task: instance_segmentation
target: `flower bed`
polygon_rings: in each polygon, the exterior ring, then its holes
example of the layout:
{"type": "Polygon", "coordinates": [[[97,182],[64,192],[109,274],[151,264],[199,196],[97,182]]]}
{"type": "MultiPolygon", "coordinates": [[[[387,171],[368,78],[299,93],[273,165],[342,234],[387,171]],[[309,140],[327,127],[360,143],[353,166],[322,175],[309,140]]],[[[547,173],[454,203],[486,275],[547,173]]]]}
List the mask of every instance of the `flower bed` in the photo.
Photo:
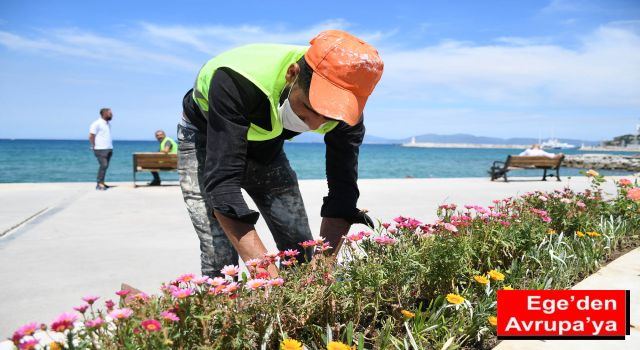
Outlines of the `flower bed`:
{"type": "Polygon", "coordinates": [[[328,247],[323,241],[305,241],[300,249],[316,249],[314,262],[302,264],[300,252],[292,250],[265,255],[263,259],[247,261],[249,274],[242,274],[237,266],[227,266],[222,271],[224,277],[209,278],[186,274],[162,286],[158,295],[116,291],[117,302],[96,296],[86,296],[74,312],[62,314],[49,325],[30,323],[17,330],[11,339],[19,349],[279,349],[329,349],[486,348],[495,344],[496,294],[497,289],[565,289],[596,270],[616,252],[639,244],[640,210],[640,187],[628,180],[619,180],[617,196],[605,200],[599,186],[605,179],[591,172],[593,187],[582,194],[567,190],[548,193],[534,192],[515,198],[496,200],[488,207],[447,204],[440,206],[436,223],[426,224],[412,218],[398,217],[391,223],[380,223],[376,229],[347,235],[340,263],[324,255],[328,247]],[[280,278],[270,278],[262,269],[273,263],[281,268],[280,278]]]}

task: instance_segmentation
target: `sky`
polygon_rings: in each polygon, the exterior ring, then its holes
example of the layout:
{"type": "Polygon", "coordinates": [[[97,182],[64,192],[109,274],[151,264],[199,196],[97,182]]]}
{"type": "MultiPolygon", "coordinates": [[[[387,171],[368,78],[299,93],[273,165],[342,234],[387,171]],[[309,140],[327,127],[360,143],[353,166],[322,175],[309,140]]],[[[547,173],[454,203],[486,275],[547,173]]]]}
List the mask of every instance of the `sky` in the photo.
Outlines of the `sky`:
{"type": "Polygon", "coordinates": [[[640,121],[640,0],[553,0],[384,1],[290,1],[57,1],[1,0],[0,5],[0,138],[86,139],[89,126],[103,106],[113,110],[112,133],[116,140],[153,140],[154,130],[163,129],[173,136],[180,116],[182,96],[191,88],[200,67],[212,57],[230,48],[260,42],[305,45],[324,29],[343,29],[376,46],[385,64],[384,74],[365,108],[366,134],[389,138],[403,138],[427,133],[444,134],[462,133],[498,137],[570,138],[588,140],[600,140],[634,132],[640,121]]]}

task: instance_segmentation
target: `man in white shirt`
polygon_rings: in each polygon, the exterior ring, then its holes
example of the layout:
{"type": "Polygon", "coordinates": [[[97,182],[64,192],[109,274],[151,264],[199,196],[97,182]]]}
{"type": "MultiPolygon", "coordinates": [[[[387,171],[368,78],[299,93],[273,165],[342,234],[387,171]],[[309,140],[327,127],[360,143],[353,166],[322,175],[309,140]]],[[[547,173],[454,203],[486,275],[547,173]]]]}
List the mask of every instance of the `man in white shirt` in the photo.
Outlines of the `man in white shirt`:
{"type": "Polygon", "coordinates": [[[108,108],[102,108],[100,111],[100,118],[91,124],[89,132],[89,141],[92,149],[99,163],[99,168],[97,178],[96,190],[105,190],[109,187],[104,182],[105,176],[112,154],[113,145],[112,144],[111,129],[109,121],[112,119],[112,111],[108,108]]]}
{"type": "Polygon", "coordinates": [[[541,148],[539,144],[534,144],[530,147],[532,148],[527,149],[519,154],[521,156],[544,156],[549,158],[553,158],[557,156],[556,154],[550,153],[543,150],[541,148]]]}

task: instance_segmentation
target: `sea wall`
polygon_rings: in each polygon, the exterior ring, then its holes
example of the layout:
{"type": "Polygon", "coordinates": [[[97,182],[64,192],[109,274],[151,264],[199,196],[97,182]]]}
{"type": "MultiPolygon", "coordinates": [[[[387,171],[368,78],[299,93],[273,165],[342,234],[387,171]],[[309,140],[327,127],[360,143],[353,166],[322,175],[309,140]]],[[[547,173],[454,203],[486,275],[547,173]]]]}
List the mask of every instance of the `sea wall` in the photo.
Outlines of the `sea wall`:
{"type": "Polygon", "coordinates": [[[568,167],[576,168],[595,169],[627,170],[632,171],[640,171],[640,156],[638,155],[633,156],[604,154],[582,154],[580,155],[566,155],[562,165],[568,167]]]}

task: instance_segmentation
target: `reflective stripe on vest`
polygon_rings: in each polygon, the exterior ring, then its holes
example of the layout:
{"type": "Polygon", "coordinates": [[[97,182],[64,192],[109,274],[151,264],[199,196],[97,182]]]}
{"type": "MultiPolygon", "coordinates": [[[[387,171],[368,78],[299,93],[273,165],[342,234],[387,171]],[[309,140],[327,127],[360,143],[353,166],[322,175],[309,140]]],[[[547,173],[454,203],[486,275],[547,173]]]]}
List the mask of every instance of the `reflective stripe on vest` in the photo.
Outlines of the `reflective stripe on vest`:
{"type": "Polygon", "coordinates": [[[160,150],[162,153],[165,149],[167,143],[169,143],[171,144],[171,148],[169,152],[169,154],[177,154],[177,143],[172,139],[168,137],[165,137],[160,144],[160,150]]]}
{"type": "MultiPolygon", "coordinates": [[[[303,46],[272,44],[255,44],[241,47],[225,52],[208,61],[201,69],[194,85],[193,97],[203,114],[207,119],[209,110],[208,97],[211,80],[217,69],[223,67],[228,68],[248,79],[265,94],[270,104],[271,123],[272,129],[268,131],[251,122],[247,135],[249,141],[262,141],[272,139],[280,135],[283,129],[282,120],[278,113],[279,98],[286,84],[285,76],[288,68],[292,63],[296,63],[305,53],[308,48],[303,46]]],[[[330,131],[338,125],[339,121],[329,121],[313,132],[324,134],[330,131]]]]}

